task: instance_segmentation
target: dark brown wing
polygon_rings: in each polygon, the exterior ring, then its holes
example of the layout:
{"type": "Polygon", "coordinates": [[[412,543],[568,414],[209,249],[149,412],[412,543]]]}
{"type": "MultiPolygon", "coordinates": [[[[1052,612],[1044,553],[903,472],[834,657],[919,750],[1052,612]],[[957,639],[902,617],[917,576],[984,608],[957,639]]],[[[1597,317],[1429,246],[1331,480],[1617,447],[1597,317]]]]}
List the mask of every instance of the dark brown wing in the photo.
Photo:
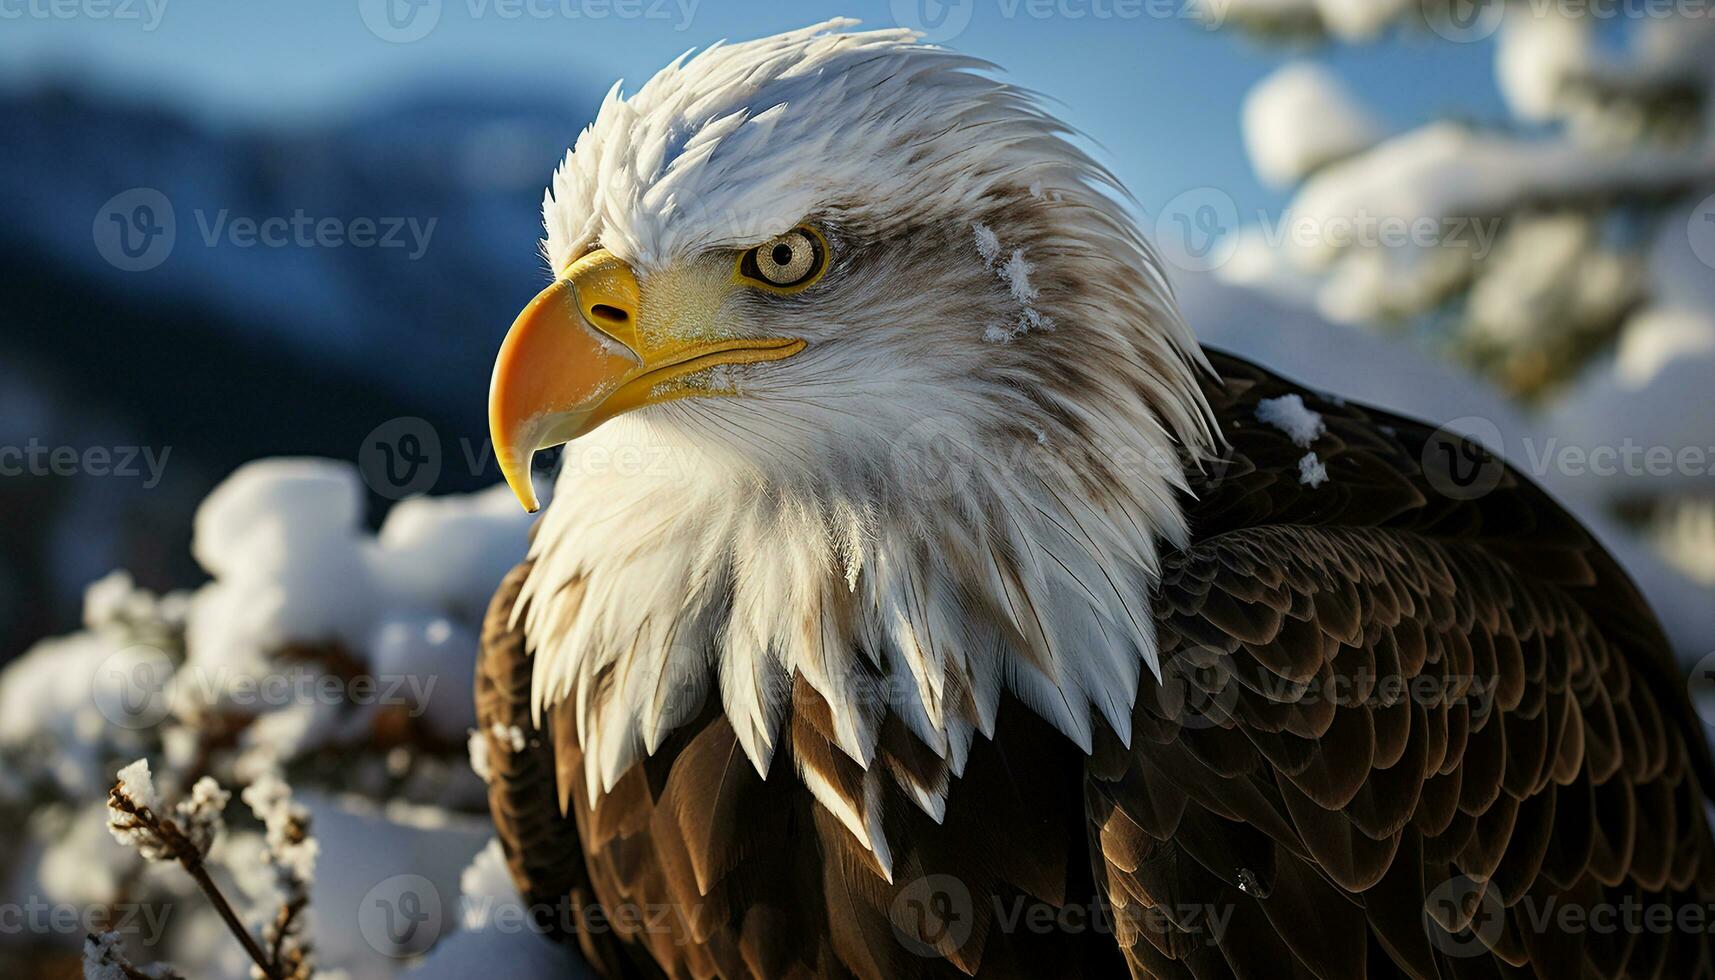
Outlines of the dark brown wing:
{"type": "Polygon", "coordinates": [[[602,922],[591,919],[598,906],[574,824],[561,815],[556,788],[556,753],[550,736],[535,729],[530,714],[532,666],[521,629],[513,628],[513,608],[531,565],[520,564],[508,574],[493,597],[483,625],[475,681],[476,715],[488,748],[490,810],[513,877],[539,929],[559,939],[575,939],[586,958],[607,977],[627,976],[622,955],[602,922]]]}
{"type": "Polygon", "coordinates": [[[1192,514],[1196,544],[1169,558],[1156,602],[1164,675],[1141,690],[1130,749],[1109,737],[1090,760],[1086,792],[1093,856],[1133,971],[1152,977],[1446,977],[1705,977],[1714,974],[1708,932],[1715,893],[1715,855],[1704,813],[1709,760],[1664,640],[1642,599],[1607,555],[1544,494],[1509,470],[1489,469],[1494,488],[1476,493],[1425,477],[1441,451],[1427,427],[1317,398],[1239,360],[1216,357],[1224,382],[1210,393],[1234,450],[1202,480],[1192,514]],[[1312,488],[1299,480],[1304,449],[1254,418],[1257,401],[1297,392],[1329,425],[1311,447],[1328,469],[1328,482],[1312,488]]]}

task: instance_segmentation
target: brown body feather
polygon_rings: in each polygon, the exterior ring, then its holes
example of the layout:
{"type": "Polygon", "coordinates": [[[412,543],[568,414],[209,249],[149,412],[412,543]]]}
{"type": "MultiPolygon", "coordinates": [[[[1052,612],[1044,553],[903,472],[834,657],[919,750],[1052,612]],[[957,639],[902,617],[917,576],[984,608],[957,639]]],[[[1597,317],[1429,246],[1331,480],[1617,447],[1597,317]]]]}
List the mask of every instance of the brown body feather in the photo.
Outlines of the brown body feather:
{"type": "Polygon", "coordinates": [[[1638,908],[1715,910],[1715,856],[1704,812],[1711,764],[1662,635],[1638,592],[1581,527],[1537,488],[1510,471],[1472,501],[1441,496],[1421,471],[1429,427],[1321,398],[1235,358],[1213,355],[1222,379],[1206,389],[1232,450],[1200,475],[1186,500],[1195,542],[1168,557],[1154,601],[1163,672],[1139,690],[1130,747],[1103,728],[1090,756],[1015,701],[1004,702],[993,740],[978,739],[960,776],[896,721],[889,722],[867,773],[834,746],[821,697],[800,682],[769,777],[757,776],[713,702],[591,806],[570,710],[551,710],[538,731],[529,722],[531,660],[511,615],[524,567],[497,594],[483,638],[477,709],[492,746],[491,808],[516,881],[545,919],[609,977],[1147,977],[1678,978],[1715,976],[1707,931],[1650,928],[1638,908]],[[881,792],[893,881],[846,827],[812,797],[792,767],[817,774],[848,801],[881,792]],[[1254,417],[1259,399],[1297,392],[1328,424],[1314,446],[1329,475],[1320,487],[1299,482],[1300,446],[1254,417]],[[945,819],[937,825],[898,786],[950,783],[945,819]],[[1614,929],[1578,925],[1577,915],[1617,914],[1614,929]]]}

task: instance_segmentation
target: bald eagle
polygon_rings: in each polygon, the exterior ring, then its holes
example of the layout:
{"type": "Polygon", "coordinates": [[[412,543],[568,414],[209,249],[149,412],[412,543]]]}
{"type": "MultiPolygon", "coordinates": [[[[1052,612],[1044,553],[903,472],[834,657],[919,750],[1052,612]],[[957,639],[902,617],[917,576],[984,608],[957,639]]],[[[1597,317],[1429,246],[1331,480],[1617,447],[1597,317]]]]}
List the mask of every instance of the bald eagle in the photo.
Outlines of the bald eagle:
{"type": "Polygon", "coordinates": [[[679,58],[628,98],[614,89],[555,174],[543,206],[552,280],[505,335],[492,376],[489,423],[506,479],[533,511],[532,454],[569,442],[526,560],[500,585],[484,629],[476,698],[491,757],[490,806],[511,871],[542,927],[574,943],[608,977],[1532,977],[1708,977],[1712,950],[1703,931],[1625,927],[1627,909],[1711,909],[1715,868],[1705,810],[1712,766],[1660,629],[1634,585],[1577,522],[1523,477],[1420,424],[1304,389],[1240,359],[1200,348],[1178,315],[1160,263],[1121,204],[1122,191],[1029,95],[994,78],[990,66],[895,31],[855,32],[842,21],[679,58]],[[1438,472],[1442,457],[1489,467],[1478,487],[1438,472]]]}

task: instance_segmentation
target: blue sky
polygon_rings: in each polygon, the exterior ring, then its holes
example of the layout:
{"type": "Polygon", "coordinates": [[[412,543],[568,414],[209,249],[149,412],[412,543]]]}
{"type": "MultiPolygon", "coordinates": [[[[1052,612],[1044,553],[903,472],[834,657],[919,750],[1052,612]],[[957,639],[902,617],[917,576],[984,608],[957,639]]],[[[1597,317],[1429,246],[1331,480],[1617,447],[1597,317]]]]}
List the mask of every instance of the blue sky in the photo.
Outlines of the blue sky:
{"type": "Polygon", "coordinates": [[[1291,57],[1311,56],[1330,62],[1393,127],[1403,129],[1448,112],[1500,119],[1488,43],[1452,44],[1434,38],[1397,40],[1359,48],[1273,47],[1172,14],[1184,0],[849,0],[317,0],[267,4],[226,0],[76,0],[56,9],[54,0],[0,0],[0,86],[16,86],[41,75],[85,77],[115,97],[176,105],[215,124],[262,122],[288,125],[354,113],[429,80],[528,92],[536,100],[562,92],[586,105],[618,76],[634,87],[668,58],[719,38],[756,36],[842,14],[882,27],[924,16],[944,30],[963,24],[948,44],[997,62],[1017,81],[1051,97],[1063,116],[1089,136],[1147,211],[1192,188],[1213,185],[1229,192],[1243,212],[1280,206],[1286,194],[1258,183],[1245,162],[1238,121],[1242,96],[1254,82],[1291,57]],[[382,40],[370,22],[383,32],[431,27],[419,40],[382,40]],[[384,3],[395,3],[393,22],[385,21],[384,3]]]}

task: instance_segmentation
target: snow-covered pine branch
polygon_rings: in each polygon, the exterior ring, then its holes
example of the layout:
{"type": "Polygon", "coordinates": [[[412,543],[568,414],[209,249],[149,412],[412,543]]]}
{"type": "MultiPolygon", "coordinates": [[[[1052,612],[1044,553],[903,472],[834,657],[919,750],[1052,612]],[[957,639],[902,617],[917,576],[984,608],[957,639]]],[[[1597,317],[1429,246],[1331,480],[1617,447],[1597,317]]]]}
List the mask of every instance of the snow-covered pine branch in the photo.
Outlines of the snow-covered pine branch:
{"type": "MultiPolygon", "coordinates": [[[[1245,105],[1243,127],[1254,168],[1268,181],[1301,184],[1277,226],[1252,228],[1223,273],[1229,280],[1311,302],[1322,315],[1343,323],[1416,325],[1511,390],[1534,397],[1551,393],[1612,344],[1630,317],[1652,303],[1639,272],[1646,261],[1650,236],[1637,233],[1659,223],[1674,203],[1697,199],[1715,189],[1715,136],[1705,118],[1715,84],[1715,20],[1670,13],[1638,19],[1621,33],[1567,5],[1495,2],[1497,83],[1516,123],[1497,129],[1444,120],[1378,140],[1373,114],[1325,68],[1313,63],[1291,63],[1257,85],[1245,105]],[[1409,229],[1391,240],[1373,229],[1409,229]]],[[[1300,8],[1337,27],[1345,3],[1236,0],[1228,18],[1243,25],[1245,12],[1300,8]]],[[[1340,40],[1370,40],[1371,30],[1330,30],[1340,40]]]]}
{"type": "Polygon", "coordinates": [[[1310,0],[1211,0],[1222,25],[1265,36],[1314,37],[1326,45],[1397,41],[1405,58],[1412,44],[1490,43],[1499,96],[1512,118],[1483,124],[1449,118],[1383,136],[1372,111],[1326,65],[1313,60],[1290,63],[1255,86],[1244,107],[1242,125],[1253,168],[1266,182],[1297,187],[1281,215],[1241,230],[1220,278],[1339,324],[1403,334],[1418,347],[1458,359],[1525,403],[1541,436],[1589,453],[1641,447],[1693,461],[1658,472],[1578,479],[1549,467],[1534,476],[1603,518],[1634,530],[1637,540],[1707,589],[1715,585],[1715,493],[1698,459],[1715,450],[1715,415],[1685,409],[1706,402],[1715,367],[1715,20],[1695,6],[1630,7],[1489,0],[1453,24],[1436,3],[1310,0]]]}

